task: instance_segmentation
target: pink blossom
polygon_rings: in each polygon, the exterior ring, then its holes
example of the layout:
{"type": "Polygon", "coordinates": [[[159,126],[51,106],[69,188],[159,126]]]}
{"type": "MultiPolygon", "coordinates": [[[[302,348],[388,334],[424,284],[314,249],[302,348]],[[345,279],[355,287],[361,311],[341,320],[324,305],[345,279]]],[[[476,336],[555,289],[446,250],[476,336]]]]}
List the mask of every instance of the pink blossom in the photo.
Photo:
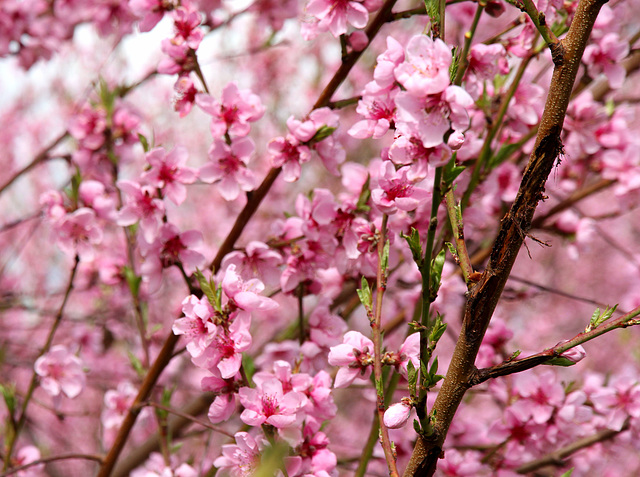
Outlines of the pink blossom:
{"type": "Polygon", "coordinates": [[[131,472],[131,477],[197,477],[198,474],[194,468],[184,462],[178,466],[174,455],[170,460],[170,465],[167,465],[163,457],[157,453],[152,453],[147,461],[142,468],[138,468],[131,472]]]}
{"type": "Polygon", "coordinates": [[[368,19],[368,12],[361,0],[310,0],[306,8],[307,13],[317,18],[321,28],[330,30],[333,35],[337,37],[347,32],[347,23],[356,28],[362,29],[366,26],[368,19]]]}
{"type": "Polygon", "coordinates": [[[409,419],[412,409],[413,409],[411,405],[403,401],[393,404],[387,408],[384,414],[383,421],[386,427],[392,429],[397,429],[403,427],[409,419]]]}
{"type": "Polygon", "coordinates": [[[296,0],[257,0],[249,6],[249,11],[255,12],[258,16],[260,23],[266,23],[275,31],[281,30],[286,19],[297,17],[298,13],[299,2],[296,0]]]}
{"type": "Polygon", "coordinates": [[[182,301],[182,311],[185,316],[176,320],[173,325],[172,329],[174,334],[179,335],[184,335],[187,340],[187,350],[192,357],[197,357],[201,356],[209,345],[215,339],[217,328],[212,319],[214,312],[206,297],[198,298],[194,295],[190,295],[182,301]]]}
{"type": "Polygon", "coordinates": [[[214,462],[215,467],[228,471],[232,477],[251,477],[259,468],[261,452],[264,445],[261,439],[257,440],[249,434],[245,432],[239,432],[234,435],[237,444],[227,444],[222,446],[222,456],[218,457],[214,462]]]}
{"type": "Polygon", "coordinates": [[[152,244],[144,242],[140,244],[141,253],[145,259],[140,269],[145,280],[149,282],[150,290],[157,290],[161,283],[163,269],[176,265],[182,266],[187,274],[193,274],[197,268],[203,267],[205,263],[205,257],[194,249],[199,247],[202,243],[202,235],[200,231],[192,230],[181,233],[174,224],[164,223],[159,230],[158,236],[152,244]]]}
{"type": "Polygon", "coordinates": [[[149,243],[153,242],[160,226],[164,212],[164,204],[156,195],[156,189],[150,186],[142,186],[138,183],[132,181],[124,180],[117,183],[118,186],[126,196],[126,201],[125,206],[119,211],[117,222],[119,226],[127,226],[132,225],[139,221],[140,229],[145,240],[149,243]]]}
{"type": "Polygon", "coordinates": [[[181,118],[186,116],[192,109],[198,91],[189,75],[181,75],[176,82],[174,86],[175,91],[174,110],[178,112],[181,118]]]}
{"type": "Polygon", "coordinates": [[[371,198],[374,204],[383,212],[389,214],[394,214],[398,209],[408,211],[416,209],[420,204],[428,198],[430,194],[426,190],[416,186],[408,180],[407,175],[409,168],[404,166],[396,171],[394,165],[389,161],[383,161],[380,165],[380,174],[378,187],[371,190],[371,198]]]}
{"type": "Polygon", "coordinates": [[[147,153],[145,157],[151,168],[143,173],[141,177],[145,182],[154,187],[162,189],[168,198],[172,200],[175,204],[180,205],[186,199],[186,189],[184,184],[191,184],[196,181],[197,173],[195,169],[185,166],[188,156],[186,148],[179,146],[167,153],[163,147],[153,149],[147,153]]]}
{"type": "Polygon", "coordinates": [[[371,373],[371,367],[373,364],[373,355],[374,347],[372,341],[356,331],[349,331],[344,336],[342,344],[331,347],[328,359],[329,364],[336,366],[340,366],[336,376],[334,386],[338,388],[349,386],[359,375],[366,380],[371,373]]]}
{"type": "Polygon", "coordinates": [[[91,207],[99,218],[107,220],[114,220],[116,213],[116,200],[113,194],[108,193],[103,183],[93,180],[83,180],[79,187],[78,196],[86,206],[91,207]]]}
{"type": "Polygon", "coordinates": [[[388,92],[397,85],[394,72],[397,67],[402,64],[405,58],[405,54],[404,49],[400,43],[389,35],[386,40],[387,49],[377,57],[377,62],[373,76],[374,80],[365,86],[365,94],[375,95],[388,92]]]}
{"type": "Polygon", "coordinates": [[[288,182],[296,182],[300,176],[301,170],[300,164],[307,162],[311,159],[311,154],[308,146],[303,145],[292,135],[287,135],[287,137],[279,137],[271,140],[268,144],[268,148],[271,158],[271,163],[273,167],[282,167],[284,180],[288,182]]]}
{"type": "Polygon", "coordinates": [[[204,354],[193,359],[194,365],[210,369],[216,366],[219,371],[222,378],[227,379],[234,377],[241,367],[242,363],[242,353],[250,348],[252,343],[252,337],[249,331],[250,321],[250,317],[248,313],[239,311],[233,319],[227,330],[219,328],[211,345],[206,349],[204,354]]]}
{"type": "Polygon", "coordinates": [[[388,131],[392,123],[395,119],[395,103],[391,94],[369,95],[365,93],[359,102],[356,110],[364,119],[356,123],[349,129],[348,134],[356,138],[361,139],[368,137],[380,138],[388,131]]]}
{"type": "Polygon", "coordinates": [[[403,343],[399,351],[400,362],[399,364],[401,371],[405,377],[408,375],[408,362],[411,361],[415,369],[419,369],[420,365],[420,333],[415,332],[409,335],[403,343]]]}
{"type": "Polygon", "coordinates": [[[630,416],[636,419],[640,417],[640,385],[636,377],[628,374],[613,377],[608,387],[604,387],[599,390],[591,393],[590,398],[594,405],[596,410],[607,415],[606,427],[618,431],[621,430],[627,417],[630,416]]]}
{"type": "MultiPolygon", "coordinates": [[[[16,467],[26,465],[41,459],[41,454],[39,448],[29,445],[19,449],[11,460],[11,464],[16,467]]],[[[10,474],[18,477],[40,477],[44,469],[44,463],[30,466],[23,470],[10,474]]]]}
{"type": "MultiPolygon", "coordinates": [[[[438,469],[443,476],[452,477],[475,477],[483,474],[483,466],[481,462],[482,454],[468,451],[463,453],[454,448],[451,448],[446,450],[443,460],[439,461],[438,469]]],[[[506,477],[507,474],[500,474],[506,477]]]]}
{"type": "Polygon", "coordinates": [[[449,70],[452,59],[452,54],[449,46],[440,39],[433,40],[425,35],[418,35],[411,38],[406,48],[406,61],[395,68],[395,76],[399,83],[412,95],[422,98],[426,95],[442,93],[451,83],[449,70]]]}
{"type": "Polygon", "coordinates": [[[76,253],[84,259],[91,260],[94,256],[93,246],[101,243],[103,239],[103,229],[97,222],[95,212],[91,209],[84,207],[62,217],[55,225],[55,230],[59,245],[62,249],[71,253],[76,253]]]}
{"type": "Polygon", "coordinates": [[[107,126],[106,117],[106,111],[101,108],[95,108],[86,104],[81,110],[70,119],[68,128],[70,133],[80,144],[84,148],[92,150],[96,150],[104,144],[105,138],[105,131],[107,126]]]}
{"type": "Polygon", "coordinates": [[[257,241],[253,241],[248,243],[244,251],[234,251],[226,255],[221,266],[222,269],[227,269],[230,264],[234,264],[238,272],[245,281],[251,278],[258,278],[266,284],[277,284],[279,280],[280,274],[279,266],[283,261],[281,254],[274,250],[264,243],[257,241]]]}
{"type": "Polygon", "coordinates": [[[250,132],[250,122],[255,122],[263,116],[265,109],[259,97],[248,89],[239,89],[235,82],[231,82],[224,88],[219,102],[207,94],[196,94],[196,102],[200,108],[212,116],[211,129],[212,137],[217,138],[223,137],[227,133],[233,137],[244,137],[250,132]]]}
{"type": "Polygon", "coordinates": [[[278,428],[285,428],[295,425],[297,420],[297,414],[305,405],[308,399],[301,393],[296,391],[284,392],[281,381],[274,377],[264,376],[256,382],[256,388],[248,388],[244,387],[239,390],[240,401],[245,408],[240,417],[243,422],[251,426],[258,426],[266,423],[278,428]]]}
{"type": "Polygon", "coordinates": [[[186,43],[191,49],[196,50],[199,46],[204,36],[204,32],[199,27],[201,20],[200,13],[191,7],[187,8],[180,6],[171,13],[174,21],[174,26],[176,33],[175,40],[176,40],[186,43]]]}
{"type": "Polygon", "coordinates": [[[109,389],[104,396],[104,408],[102,412],[101,419],[102,425],[107,429],[118,428],[124,419],[130,408],[137,394],[135,387],[130,382],[126,381],[118,384],[117,390],[109,389]]]}
{"type": "Polygon", "coordinates": [[[34,365],[35,372],[40,376],[40,386],[49,394],[54,397],[58,397],[62,393],[69,398],[74,398],[78,396],[86,385],[86,379],[82,362],[78,357],[69,352],[65,346],[61,345],[55,345],[46,354],[37,359],[34,365]]]}
{"type": "Polygon", "coordinates": [[[203,391],[214,392],[216,396],[209,408],[208,415],[209,420],[215,424],[228,420],[236,409],[236,403],[235,394],[237,390],[236,376],[226,379],[222,378],[219,370],[216,366],[210,369],[212,376],[208,376],[202,379],[201,386],[203,391]]]}
{"type": "Polygon", "coordinates": [[[621,39],[618,34],[613,32],[605,34],[594,43],[587,45],[584,52],[583,61],[587,66],[589,74],[594,77],[603,72],[607,78],[611,88],[616,89],[621,87],[626,75],[626,71],[621,62],[629,53],[629,43],[621,39]]]}
{"type": "Polygon", "coordinates": [[[226,270],[221,286],[229,300],[239,308],[249,312],[256,310],[266,311],[278,308],[278,303],[273,299],[259,295],[264,289],[264,285],[259,279],[252,279],[245,281],[237,274],[235,264],[230,264],[226,270]]]}
{"type": "Polygon", "coordinates": [[[162,19],[167,8],[165,7],[166,3],[162,0],[129,0],[129,7],[135,15],[142,17],[142,19],[139,23],[139,28],[141,32],[148,32],[162,19]]]}
{"type": "Polygon", "coordinates": [[[195,69],[196,64],[193,57],[191,55],[191,50],[187,44],[183,42],[176,42],[171,39],[164,39],[161,43],[161,49],[167,56],[162,59],[158,65],[157,69],[159,74],[187,74],[195,69]]]}
{"type": "Polygon", "coordinates": [[[424,147],[430,148],[438,146],[444,142],[443,137],[446,132],[451,130],[463,132],[471,125],[467,109],[473,105],[473,100],[467,92],[458,86],[447,86],[442,93],[434,94],[424,97],[417,97],[403,91],[396,96],[397,109],[396,114],[397,120],[396,124],[398,132],[406,136],[420,138],[424,147]]]}
{"type": "Polygon", "coordinates": [[[557,381],[556,376],[553,372],[546,372],[539,375],[532,373],[521,373],[516,376],[514,386],[521,399],[514,404],[514,409],[518,409],[521,413],[522,418],[526,418],[531,417],[535,423],[540,424],[546,423],[552,416],[554,409],[562,405],[565,397],[563,386],[557,381]]]}
{"type": "Polygon", "coordinates": [[[224,199],[229,201],[234,200],[238,197],[240,190],[249,191],[256,189],[257,182],[253,172],[246,167],[255,148],[253,141],[247,137],[243,138],[234,139],[230,146],[222,139],[215,139],[209,151],[210,161],[200,169],[200,178],[205,182],[210,183],[217,182],[220,193],[224,199]]]}

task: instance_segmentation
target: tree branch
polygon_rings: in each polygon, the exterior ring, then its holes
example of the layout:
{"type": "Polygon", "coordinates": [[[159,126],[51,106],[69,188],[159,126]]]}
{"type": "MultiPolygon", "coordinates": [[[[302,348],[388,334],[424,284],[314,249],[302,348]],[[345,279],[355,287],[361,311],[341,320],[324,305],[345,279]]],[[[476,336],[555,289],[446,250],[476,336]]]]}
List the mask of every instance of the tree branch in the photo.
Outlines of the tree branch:
{"type": "Polygon", "coordinates": [[[508,214],[502,219],[500,229],[492,250],[487,268],[478,282],[469,292],[465,308],[462,327],[445,380],[435,402],[433,411],[437,417],[433,435],[428,438],[419,437],[404,476],[430,476],[434,474],[448,430],[457,409],[469,386],[469,381],[475,370],[474,362],[491,317],[506,283],[520,248],[530,227],[533,215],[538,203],[542,199],[546,181],[558,156],[562,152],[561,133],[566,112],[582,55],[598,13],[605,2],[601,0],[581,0],[567,35],[561,42],[561,54],[554,61],[554,70],[549,93],[534,147],[517,196],[508,214]]]}

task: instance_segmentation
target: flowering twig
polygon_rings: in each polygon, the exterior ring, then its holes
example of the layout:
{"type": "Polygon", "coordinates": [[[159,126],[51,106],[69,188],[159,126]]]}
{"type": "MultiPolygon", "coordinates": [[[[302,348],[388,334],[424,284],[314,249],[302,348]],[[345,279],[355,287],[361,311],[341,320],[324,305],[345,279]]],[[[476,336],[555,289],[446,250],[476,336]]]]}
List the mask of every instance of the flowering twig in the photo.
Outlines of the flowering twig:
{"type": "Polygon", "coordinates": [[[640,315],[640,307],[638,307],[630,312],[613,320],[609,320],[590,330],[580,333],[569,340],[563,342],[534,355],[522,359],[508,360],[495,366],[474,371],[469,379],[469,385],[474,386],[491,379],[524,371],[545,363],[574,347],[582,344],[610,331],[640,324],[640,320],[633,320],[636,316],[640,315]]]}
{"type": "Polygon", "coordinates": [[[386,238],[388,215],[383,213],[382,223],[380,229],[380,235],[377,246],[379,260],[378,260],[376,301],[373,317],[371,324],[372,332],[372,340],[374,344],[374,375],[377,399],[377,411],[380,430],[381,442],[389,469],[390,475],[393,477],[399,476],[396,464],[396,459],[389,436],[388,430],[384,423],[383,419],[385,408],[385,401],[382,370],[382,338],[381,327],[382,305],[384,293],[386,289],[388,257],[388,246],[386,238]]]}
{"type": "MultiPolygon", "coordinates": [[[[19,417],[12,433],[9,433],[5,444],[6,448],[4,456],[4,470],[7,470],[10,462],[12,453],[21,431],[25,424],[26,420],[26,411],[37,385],[38,375],[34,369],[31,380],[24,399],[19,417]]],[[[46,354],[51,347],[56,332],[62,320],[65,308],[72,290],[74,281],[80,260],[78,255],[76,255],[68,283],[63,300],[57,312],[45,343],[36,360],[46,354]]]]}
{"type": "MultiPolygon", "coordinates": [[[[140,405],[147,400],[158,378],[173,356],[173,350],[178,340],[178,336],[170,332],[162,348],[147,374],[130,410],[122,423],[115,440],[97,477],[106,477],[110,475],[123,448],[140,411],[140,405]]],[[[247,202],[237,218],[231,230],[220,247],[208,269],[218,270],[224,257],[233,250],[234,246],[244,229],[277,178],[282,168],[272,168],[258,188],[248,194],[247,202]]],[[[314,105],[313,109],[326,106],[337,89],[347,76],[353,66],[364,50],[359,52],[353,52],[348,55],[327,85],[314,105]]],[[[390,16],[391,10],[397,0],[387,0],[381,8],[378,14],[367,28],[366,33],[369,39],[373,39],[380,29],[390,16]]],[[[198,414],[204,410],[208,404],[202,404],[194,406],[193,413],[198,414]]],[[[139,453],[138,458],[142,461],[148,454],[139,453]]]]}
{"type": "Polygon", "coordinates": [[[511,209],[503,219],[486,269],[479,281],[468,293],[461,330],[446,377],[434,405],[437,418],[432,436],[420,436],[405,472],[406,476],[422,475],[429,476],[435,472],[445,439],[456,411],[468,388],[469,379],[475,372],[474,363],[484,335],[530,225],[538,202],[542,199],[545,183],[562,148],[560,136],[571,94],[586,44],[598,14],[605,2],[601,0],[581,0],[568,33],[562,41],[561,60],[556,59],[550,88],[535,144],[519,190],[511,209]]]}

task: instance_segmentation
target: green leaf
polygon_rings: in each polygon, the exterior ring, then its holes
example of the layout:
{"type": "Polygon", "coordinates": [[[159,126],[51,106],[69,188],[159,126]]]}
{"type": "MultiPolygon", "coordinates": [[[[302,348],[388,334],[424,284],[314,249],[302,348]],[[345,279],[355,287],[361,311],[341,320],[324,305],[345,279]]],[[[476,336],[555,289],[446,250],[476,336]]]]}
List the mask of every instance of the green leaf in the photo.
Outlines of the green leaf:
{"type": "Polygon", "coordinates": [[[411,397],[415,397],[416,393],[417,381],[418,373],[410,359],[407,364],[408,378],[408,387],[411,397]]]}
{"type": "Polygon", "coordinates": [[[146,371],[143,366],[141,362],[131,351],[127,351],[128,357],[130,362],[132,366],[136,372],[140,377],[144,377],[146,375],[146,371]]]}
{"type": "Polygon", "coordinates": [[[451,186],[456,178],[465,170],[466,166],[460,166],[456,165],[456,153],[454,152],[451,158],[448,162],[443,169],[443,180],[447,188],[451,186]]]}
{"type": "Polygon", "coordinates": [[[145,153],[149,152],[150,149],[148,140],[147,139],[143,134],[139,133],[138,132],[138,137],[139,141],[143,147],[143,149],[145,153]]]}
{"type": "Polygon", "coordinates": [[[98,94],[100,98],[101,103],[104,107],[107,112],[108,117],[112,117],[111,116],[114,110],[116,95],[114,91],[110,90],[108,85],[106,81],[103,77],[99,77],[99,81],[98,94]]]}
{"type": "Polygon", "coordinates": [[[435,299],[440,286],[443,267],[445,262],[445,251],[443,248],[438,254],[431,262],[431,267],[430,271],[431,277],[430,283],[431,287],[431,297],[435,299]]]}
{"type": "Polygon", "coordinates": [[[368,282],[364,275],[361,279],[361,288],[356,291],[359,297],[361,302],[367,311],[371,310],[372,302],[372,297],[371,290],[368,282]]]}
{"type": "Polygon", "coordinates": [[[573,472],[574,468],[571,468],[571,469],[564,473],[563,473],[561,477],[571,477],[571,476],[573,472]]]}
{"type": "Polygon", "coordinates": [[[405,239],[411,251],[414,262],[417,264],[418,268],[421,268],[423,261],[423,257],[424,253],[420,241],[419,232],[413,227],[412,227],[409,235],[405,235],[405,234],[401,232],[401,238],[405,239]]]}
{"type": "Polygon", "coordinates": [[[389,252],[390,246],[390,241],[387,239],[384,245],[382,252],[382,256],[380,257],[381,261],[382,271],[386,274],[388,267],[389,252]]]}
{"type": "Polygon", "coordinates": [[[558,356],[553,358],[552,358],[543,363],[544,365],[555,366],[567,367],[575,365],[576,363],[562,356],[558,356]]]}
{"type": "Polygon", "coordinates": [[[2,395],[10,416],[13,416],[16,408],[15,388],[15,384],[4,385],[0,384],[0,392],[2,395]]]}
{"type": "Polygon", "coordinates": [[[607,307],[601,314],[600,308],[596,308],[591,317],[590,322],[586,330],[587,332],[598,327],[601,324],[609,320],[617,308],[617,304],[611,308],[607,307]]]}
{"type": "Polygon", "coordinates": [[[255,365],[253,357],[246,353],[242,353],[242,366],[249,385],[252,386],[252,378],[255,372],[255,365]]]}
{"type": "Polygon", "coordinates": [[[212,307],[216,308],[216,303],[221,303],[217,299],[217,290],[215,290],[215,284],[212,290],[211,282],[207,280],[200,269],[196,268],[195,275],[198,282],[202,291],[208,299],[212,307]]]}
{"type": "Polygon", "coordinates": [[[368,175],[366,180],[361,190],[356,206],[356,211],[365,212],[369,212],[371,208],[367,204],[371,195],[369,186],[370,182],[370,176],[368,175]]]}
{"type": "Polygon", "coordinates": [[[330,127],[326,125],[322,125],[317,131],[314,136],[310,139],[309,144],[313,144],[321,141],[333,134],[336,129],[335,127],[330,127]]]}
{"type": "Polygon", "coordinates": [[[442,314],[438,313],[431,329],[431,333],[429,333],[429,341],[432,343],[437,343],[447,329],[447,324],[442,322],[442,314]]]}
{"type": "Polygon", "coordinates": [[[123,273],[129,287],[131,294],[136,297],[138,296],[139,292],[140,285],[142,281],[142,277],[137,276],[133,270],[130,266],[123,266],[123,273]]]}
{"type": "Polygon", "coordinates": [[[422,430],[420,426],[419,421],[416,419],[414,419],[413,422],[413,426],[416,433],[420,435],[422,434],[422,430]]]}

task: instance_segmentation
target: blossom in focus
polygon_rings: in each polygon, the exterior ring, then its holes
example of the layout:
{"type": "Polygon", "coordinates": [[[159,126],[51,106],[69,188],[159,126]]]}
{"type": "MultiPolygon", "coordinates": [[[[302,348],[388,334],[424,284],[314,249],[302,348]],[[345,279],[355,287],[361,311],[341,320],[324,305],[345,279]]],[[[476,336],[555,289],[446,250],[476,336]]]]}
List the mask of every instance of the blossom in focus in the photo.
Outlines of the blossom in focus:
{"type": "Polygon", "coordinates": [[[335,378],[334,387],[338,388],[347,387],[359,376],[365,379],[371,374],[371,370],[373,363],[373,358],[374,346],[372,341],[357,331],[349,331],[344,336],[342,344],[331,347],[328,359],[329,364],[336,366],[340,366],[335,378]]]}
{"type": "Polygon", "coordinates": [[[143,173],[141,177],[147,183],[152,186],[163,190],[166,196],[173,201],[176,205],[180,205],[186,199],[186,189],[184,184],[192,184],[197,179],[197,172],[195,169],[185,166],[188,156],[186,148],[179,146],[167,153],[163,147],[153,149],[146,154],[146,159],[151,168],[143,173]]]}

